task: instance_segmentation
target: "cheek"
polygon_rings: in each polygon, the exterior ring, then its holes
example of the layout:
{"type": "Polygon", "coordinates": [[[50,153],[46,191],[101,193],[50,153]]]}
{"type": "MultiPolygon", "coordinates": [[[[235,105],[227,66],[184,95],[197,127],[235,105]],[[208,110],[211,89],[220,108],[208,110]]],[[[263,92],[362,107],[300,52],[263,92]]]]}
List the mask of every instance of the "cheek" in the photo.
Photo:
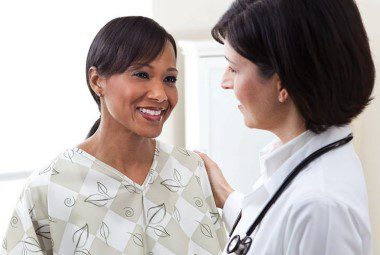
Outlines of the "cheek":
{"type": "Polygon", "coordinates": [[[170,87],[166,89],[166,92],[170,106],[172,107],[170,108],[174,108],[176,105],[178,101],[178,92],[176,87],[170,87]]]}
{"type": "Polygon", "coordinates": [[[251,100],[255,93],[254,92],[254,88],[253,84],[249,80],[236,78],[234,82],[234,92],[236,97],[240,102],[244,104],[251,101],[251,100]]]}
{"type": "Polygon", "coordinates": [[[135,89],[134,90],[134,86],[125,86],[118,84],[114,84],[114,86],[110,87],[109,86],[108,94],[109,100],[108,105],[109,105],[114,109],[109,109],[112,111],[124,112],[131,108],[134,104],[142,95],[142,94],[139,90],[135,89]]]}

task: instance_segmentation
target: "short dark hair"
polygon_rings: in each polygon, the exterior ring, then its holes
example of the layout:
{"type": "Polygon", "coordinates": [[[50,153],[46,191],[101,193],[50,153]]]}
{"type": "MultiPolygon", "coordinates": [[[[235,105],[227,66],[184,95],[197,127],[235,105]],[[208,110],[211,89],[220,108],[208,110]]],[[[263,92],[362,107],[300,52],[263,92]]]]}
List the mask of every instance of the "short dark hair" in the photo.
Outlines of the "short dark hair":
{"type": "MultiPolygon", "coordinates": [[[[99,74],[108,77],[116,74],[125,72],[132,64],[137,63],[143,64],[153,61],[164,49],[166,42],[170,42],[174,49],[175,55],[177,58],[177,50],[175,40],[165,29],[152,19],[140,16],[129,16],[116,18],[108,22],[96,35],[89,49],[86,64],[86,78],[88,87],[98,106],[100,112],[100,97],[91,89],[89,78],[89,68],[96,67],[99,74]]],[[[87,138],[93,135],[96,131],[100,123],[100,117],[95,123],[88,134],[87,138]]]]}
{"type": "Polygon", "coordinates": [[[236,0],[218,22],[212,30],[212,35],[220,44],[226,38],[235,51],[258,66],[262,77],[268,78],[277,73],[282,83],[283,87],[287,90],[305,121],[308,129],[316,133],[324,132],[329,126],[340,126],[348,124],[370,103],[375,77],[375,70],[365,29],[358,8],[353,0],[236,0]]]}

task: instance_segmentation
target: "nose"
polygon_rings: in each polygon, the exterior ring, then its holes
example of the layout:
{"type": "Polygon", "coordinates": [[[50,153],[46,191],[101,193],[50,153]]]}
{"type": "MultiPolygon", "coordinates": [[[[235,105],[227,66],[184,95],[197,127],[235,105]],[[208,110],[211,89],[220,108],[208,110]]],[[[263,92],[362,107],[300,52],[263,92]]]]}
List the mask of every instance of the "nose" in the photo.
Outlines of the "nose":
{"type": "Polygon", "coordinates": [[[224,89],[233,89],[233,78],[231,72],[227,69],[226,69],[223,75],[221,83],[221,87],[224,89]]]}
{"type": "Polygon", "coordinates": [[[152,85],[151,88],[148,93],[148,98],[155,101],[162,102],[167,101],[168,99],[165,89],[164,84],[163,85],[161,81],[157,81],[150,84],[152,85]]]}

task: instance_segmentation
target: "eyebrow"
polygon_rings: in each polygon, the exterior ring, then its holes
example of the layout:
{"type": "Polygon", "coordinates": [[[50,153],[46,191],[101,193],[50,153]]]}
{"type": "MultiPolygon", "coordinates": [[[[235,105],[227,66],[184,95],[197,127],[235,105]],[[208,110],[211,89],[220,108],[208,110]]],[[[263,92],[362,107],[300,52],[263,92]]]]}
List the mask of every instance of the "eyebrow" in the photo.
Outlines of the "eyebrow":
{"type": "Polygon", "coordinates": [[[225,56],[225,59],[229,62],[235,65],[236,65],[236,63],[232,61],[225,56]]]}
{"type": "MultiPolygon", "coordinates": [[[[130,68],[133,70],[134,70],[144,67],[148,67],[150,69],[154,69],[152,65],[144,63],[140,63],[132,65],[131,66],[130,68]]],[[[169,68],[165,71],[173,71],[178,73],[178,70],[176,68],[172,67],[169,68]]]]}

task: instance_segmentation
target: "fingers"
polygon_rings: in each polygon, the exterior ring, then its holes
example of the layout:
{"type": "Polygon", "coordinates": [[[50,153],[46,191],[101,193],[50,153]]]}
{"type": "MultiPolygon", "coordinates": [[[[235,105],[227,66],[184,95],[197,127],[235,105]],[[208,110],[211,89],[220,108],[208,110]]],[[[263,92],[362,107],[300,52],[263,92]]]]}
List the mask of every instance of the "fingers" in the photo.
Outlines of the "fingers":
{"type": "Polygon", "coordinates": [[[206,154],[195,150],[194,152],[198,154],[202,159],[204,162],[206,166],[207,171],[209,167],[217,165],[210,157],[209,158],[207,154],[206,154]]]}
{"type": "Polygon", "coordinates": [[[213,194],[216,205],[219,208],[223,208],[225,201],[228,196],[233,190],[223,175],[218,165],[206,154],[198,151],[193,151],[196,153],[201,157],[205,164],[206,171],[209,178],[209,179],[213,194]]]}
{"type": "Polygon", "coordinates": [[[193,151],[198,154],[202,159],[203,160],[205,161],[208,157],[207,156],[205,153],[195,150],[193,151]]]}

